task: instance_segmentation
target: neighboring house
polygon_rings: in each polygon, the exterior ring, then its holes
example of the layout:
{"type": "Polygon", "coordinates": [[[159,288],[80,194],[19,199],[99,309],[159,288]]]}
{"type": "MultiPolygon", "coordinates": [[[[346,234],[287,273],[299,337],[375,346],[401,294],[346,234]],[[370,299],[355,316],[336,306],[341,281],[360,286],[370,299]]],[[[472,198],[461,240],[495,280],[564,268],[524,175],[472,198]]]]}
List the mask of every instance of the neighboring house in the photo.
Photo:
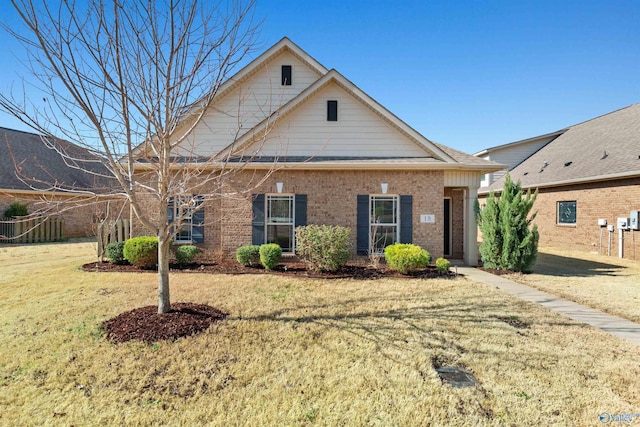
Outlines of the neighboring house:
{"type": "MultiPolygon", "coordinates": [[[[603,219],[617,228],[612,237],[612,255],[618,255],[618,235],[617,218],[630,216],[631,211],[640,210],[640,107],[639,103],[564,129],[555,133],[527,140],[540,142],[539,149],[522,159],[514,159],[515,166],[509,172],[514,182],[520,181],[523,188],[540,191],[533,210],[538,212],[536,219],[540,232],[540,244],[599,252],[601,231],[598,220],[603,219]]],[[[624,234],[624,246],[625,258],[640,259],[640,242],[636,230],[624,234]]],[[[479,189],[480,196],[485,198],[490,190],[499,192],[502,188],[504,178],[500,178],[488,187],[479,189]]],[[[517,147],[523,142],[517,142],[482,151],[479,155],[491,154],[505,148],[517,147]]],[[[607,230],[603,229],[603,253],[607,252],[609,234],[607,230]]]]}
{"type": "Polygon", "coordinates": [[[12,202],[17,201],[28,206],[30,213],[61,217],[65,220],[65,237],[78,237],[95,235],[94,224],[97,218],[104,215],[104,204],[97,204],[83,193],[84,190],[99,191],[108,181],[103,177],[105,171],[98,159],[86,150],[65,141],[50,141],[47,147],[40,135],[0,127],[0,218],[12,202]],[[66,162],[58,151],[64,152],[73,158],[95,160],[87,166],[97,174],[88,173],[72,166],[70,162],[66,162]]]}
{"type": "Polygon", "coordinates": [[[474,156],[506,165],[507,169],[491,173],[483,174],[481,182],[481,188],[488,187],[518,165],[523,161],[562,134],[568,129],[564,129],[559,131],[523,140],[485,149],[474,154],[474,156]]]}
{"type": "Polygon", "coordinates": [[[335,70],[328,70],[285,37],[223,84],[213,102],[213,106],[189,138],[187,152],[205,158],[233,151],[235,161],[241,165],[237,152],[252,158],[243,171],[225,184],[225,194],[236,194],[208,204],[184,225],[174,241],[199,243],[204,248],[229,255],[242,245],[278,242],[286,254],[295,252],[295,226],[307,224],[344,225],[352,230],[351,240],[353,253],[365,254],[382,251],[385,245],[395,242],[412,242],[425,248],[435,257],[445,256],[462,259],[475,266],[477,260],[477,229],[473,210],[481,175],[499,170],[504,166],[468,155],[428,140],[382,106],[335,70]],[[275,163],[276,170],[250,194],[243,195],[242,191],[251,187],[275,163]]]}

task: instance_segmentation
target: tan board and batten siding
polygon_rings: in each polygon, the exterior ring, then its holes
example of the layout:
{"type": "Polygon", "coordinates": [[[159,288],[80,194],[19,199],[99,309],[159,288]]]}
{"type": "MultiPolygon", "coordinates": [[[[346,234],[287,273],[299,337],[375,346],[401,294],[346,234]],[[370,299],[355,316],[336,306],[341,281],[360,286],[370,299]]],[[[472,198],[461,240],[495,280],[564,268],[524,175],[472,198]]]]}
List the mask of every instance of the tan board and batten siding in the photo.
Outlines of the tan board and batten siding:
{"type": "Polygon", "coordinates": [[[321,75],[303,62],[290,51],[285,50],[256,71],[248,80],[233,89],[216,100],[215,106],[196,128],[187,145],[195,144],[194,151],[203,156],[210,156],[218,153],[292,99],[318,79],[321,75]],[[281,65],[292,65],[292,85],[288,86],[281,85],[281,65]]]}
{"type": "Polygon", "coordinates": [[[263,145],[259,149],[260,154],[270,155],[312,157],[319,156],[356,157],[365,155],[369,157],[423,157],[429,154],[425,149],[399,131],[389,123],[334,81],[326,85],[279,121],[277,125],[272,129],[263,145]],[[327,121],[327,100],[338,100],[338,120],[334,122],[327,121]]]}
{"type": "Polygon", "coordinates": [[[444,176],[444,187],[461,187],[478,188],[478,177],[480,174],[479,172],[469,171],[445,171],[444,176]]]}

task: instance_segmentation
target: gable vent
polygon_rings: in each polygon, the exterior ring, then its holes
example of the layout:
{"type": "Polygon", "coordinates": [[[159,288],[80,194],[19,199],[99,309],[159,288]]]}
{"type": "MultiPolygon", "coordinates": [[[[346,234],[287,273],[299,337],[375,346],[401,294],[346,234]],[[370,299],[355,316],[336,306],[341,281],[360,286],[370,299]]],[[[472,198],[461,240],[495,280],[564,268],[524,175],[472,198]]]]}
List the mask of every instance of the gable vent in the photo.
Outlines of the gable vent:
{"type": "Polygon", "coordinates": [[[290,65],[282,65],[281,70],[281,85],[286,86],[291,86],[292,84],[292,66],[290,65]]]}

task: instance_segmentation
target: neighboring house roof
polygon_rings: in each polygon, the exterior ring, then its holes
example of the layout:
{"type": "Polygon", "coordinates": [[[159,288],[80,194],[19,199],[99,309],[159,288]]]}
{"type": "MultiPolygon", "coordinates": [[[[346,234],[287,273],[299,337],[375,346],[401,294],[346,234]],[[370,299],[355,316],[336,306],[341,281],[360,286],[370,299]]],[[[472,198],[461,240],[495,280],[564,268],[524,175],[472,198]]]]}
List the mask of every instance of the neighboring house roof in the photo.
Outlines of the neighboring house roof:
{"type": "Polygon", "coordinates": [[[483,157],[490,156],[491,154],[501,150],[514,148],[523,145],[527,145],[533,142],[543,139],[551,139],[557,137],[569,129],[562,129],[557,131],[542,135],[517,141],[496,146],[484,149],[472,155],[479,157],[483,157]]]}
{"type": "Polygon", "coordinates": [[[48,139],[45,145],[42,135],[0,127],[0,191],[6,192],[41,191],[76,191],[105,189],[110,180],[104,177],[107,171],[100,159],[87,150],[65,141],[48,139]],[[71,161],[66,162],[57,149],[73,159],[78,159],[78,166],[82,166],[83,170],[73,166],[71,161]]]}
{"type": "MultiPolygon", "coordinates": [[[[640,103],[638,103],[567,128],[561,134],[521,163],[509,172],[513,182],[520,181],[523,188],[551,187],[579,183],[608,180],[627,177],[640,176],[640,103]]],[[[498,191],[502,189],[504,177],[491,184],[487,191],[498,191]]]]}

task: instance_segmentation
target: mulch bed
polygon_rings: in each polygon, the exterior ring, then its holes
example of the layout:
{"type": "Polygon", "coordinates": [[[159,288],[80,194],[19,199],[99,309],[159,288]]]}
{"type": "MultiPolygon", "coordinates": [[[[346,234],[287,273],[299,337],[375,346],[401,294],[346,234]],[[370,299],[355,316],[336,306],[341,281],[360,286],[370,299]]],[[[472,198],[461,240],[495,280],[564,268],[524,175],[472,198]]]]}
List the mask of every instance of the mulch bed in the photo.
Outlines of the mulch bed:
{"type": "Polygon", "coordinates": [[[102,324],[102,328],[106,333],[107,338],[116,344],[132,340],[139,340],[148,343],[152,343],[163,340],[174,340],[178,338],[197,334],[207,329],[212,323],[224,319],[227,314],[211,306],[191,303],[176,303],[171,305],[171,310],[164,314],[158,314],[156,306],[148,306],[132,310],[121,314],[116,317],[106,321],[102,324]]]}
{"type": "MultiPolygon", "coordinates": [[[[221,274],[271,274],[295,277],[330,279],[343,279],[347,278],[360,279],[405,278],[416,278],[427,279],[445,277],[437,272],[436,268],[432,266],[404,275],[384,267],[376,269],[369,266],[350,264],[335,272],[316,272],[308,269],[304,262],[292,261],[279,264],[274,270],[268,271],[261,267],[245,267],[236,262],[230,261],[196,264],[180,267],[176,265],[170,265],[170,271],[177,273],[198,273],[221,274]]],[[[156,270],[146,270],[130,265],[119,265],[106,262],[93,262],[82,265],[82,270],[90,272],[132,272],[136,273],[151,272],[156,270]]],[[[448,276],[454,276],[451,272],[448,276]]]]}
{"type": "MultiPolygon", "coordinates": [[[[176,303],[171,305],[170,313],[157,314],[157,306],[149,306],[135,309],[121,314],[103,323],[102,327],[108,339],[115,343],[137,340],[150,343],[166,340],[174,340],[181,337],[195,335],[205,330],[214,322],[222,320],[228,315],[212,306],[190,303],[176,303]]],[[[171,265],[170,270],[175,273],[246,274],[270,274],[306,278],[341,279],[349,278],[358,279],[405,278],[420,278],[425,279],[448,276],[441,276],[433,266],[405,275],[383,267],[377,269],[362,265],[348,265],[336,272],[315,272],[308,269],[305,263],[297,261],[287,261],[277,266],[275,270],[269,271],[262,268],[245,267],[236,262],[225,262],[195,264],[182,267],[171,265]]],[[[93,262],[81,266],[85,272],[130,272],[134,273],[151,272],[156,270],[144,270],[131,265],[119,265],[106,262],[93,262]]],[[[451,272],[449,276],[455,276],[451,272]]]]}

